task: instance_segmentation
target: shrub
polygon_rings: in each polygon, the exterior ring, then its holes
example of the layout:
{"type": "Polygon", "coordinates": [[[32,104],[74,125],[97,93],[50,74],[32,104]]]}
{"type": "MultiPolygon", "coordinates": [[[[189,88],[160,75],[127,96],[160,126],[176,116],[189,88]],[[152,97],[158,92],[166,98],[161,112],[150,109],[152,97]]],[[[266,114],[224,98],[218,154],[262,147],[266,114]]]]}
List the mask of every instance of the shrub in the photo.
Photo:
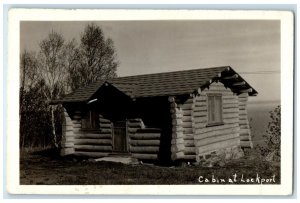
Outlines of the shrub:
{"type": "Polygon", "coordinates": [[[261,154],[261,155],[265,157],[266,160],[271,161],[280,161],[281,153],[280,154],[281,146],[280,148],[281,142],[281,106],[279,105],[272,111],[270,111],[270,117],[271,121],[268,124],[268,129],[266,130],[266,134],[263,135],[264,143],[264,145],[259,145],[258,144],[257,149],[261,154]]]}

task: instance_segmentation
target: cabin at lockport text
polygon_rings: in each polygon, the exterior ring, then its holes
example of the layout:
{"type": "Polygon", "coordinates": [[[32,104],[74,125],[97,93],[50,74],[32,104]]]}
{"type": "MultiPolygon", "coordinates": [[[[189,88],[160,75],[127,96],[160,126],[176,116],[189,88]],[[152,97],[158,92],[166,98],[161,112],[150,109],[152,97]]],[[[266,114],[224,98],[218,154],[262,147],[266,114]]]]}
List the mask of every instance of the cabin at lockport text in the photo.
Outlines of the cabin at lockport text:
{"type": "Polygon", "coordinates": [[[243,149],[253,147],[250,132],[247,110],[248,96],[257,96],[257,91],[250,86],[240,75],[229,66],[210,68],[121,77],[96,82],[90,85],[78,89],[59,100],[51,101],[51,104],[62,104],[64,111],[62,129],[61,156],[69,155],[99,158],[116,154],[121,154],[133,157],[139,160],[147,160],[169,163],[180,161],[195,161],[199,162],[213,155],[224,155],[225,159],[243,156],[243,149]]]}

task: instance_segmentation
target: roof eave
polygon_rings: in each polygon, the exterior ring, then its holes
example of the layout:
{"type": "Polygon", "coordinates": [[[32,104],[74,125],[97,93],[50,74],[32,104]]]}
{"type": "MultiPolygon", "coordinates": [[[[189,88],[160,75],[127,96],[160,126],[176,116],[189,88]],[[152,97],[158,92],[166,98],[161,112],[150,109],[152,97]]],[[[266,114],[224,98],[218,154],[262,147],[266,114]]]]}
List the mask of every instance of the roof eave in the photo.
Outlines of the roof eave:
{"type": "Polygon", "coordinates": [[[224,84],[228,84],[228,88],[232,89],[232,91],[238,94],[244,93],[248,93],[249,96],[256,96],[258,93],[250,84],[233,69],[229,66],[227,66],[223,71],[218,74],[218,77],[215,78],[220,81],[224,84]],[[224,81],[228,80],[227,81],[227,82],[224,81]],[[241,84],[236,84],[239,83],[241,84]],[[226,74],[227,72],[227,76],[226,74]],[[224,75],[225,73],[225,77],[224,75]]]}
{"type": "Polygon", "coordinates": [[[75,103],[86,103],[89,101],[85,100],[52,100],[47,103],[50,105],[56,105],[60,104],[75,103]]]}

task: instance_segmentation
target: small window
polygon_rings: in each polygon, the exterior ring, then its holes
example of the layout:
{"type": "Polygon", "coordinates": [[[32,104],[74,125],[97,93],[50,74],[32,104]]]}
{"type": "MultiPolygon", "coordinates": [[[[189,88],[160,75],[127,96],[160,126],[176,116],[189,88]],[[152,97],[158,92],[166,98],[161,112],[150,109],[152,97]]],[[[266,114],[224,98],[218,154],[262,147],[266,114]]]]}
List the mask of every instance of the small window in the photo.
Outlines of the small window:
{"type": "Polygon", "coordinates": [[[208,97],[208,125],[219,125],[223,124],[222,113],[222,95],[220,94],[209,94],[208,97]]]}
{"type": "Polygon", "coordinates": [[[83,116],[82,121],[82,129],[98,129],[100,127],[99,124],[99,114],[96,112],[93,111],[89,111],[83,116]]]}

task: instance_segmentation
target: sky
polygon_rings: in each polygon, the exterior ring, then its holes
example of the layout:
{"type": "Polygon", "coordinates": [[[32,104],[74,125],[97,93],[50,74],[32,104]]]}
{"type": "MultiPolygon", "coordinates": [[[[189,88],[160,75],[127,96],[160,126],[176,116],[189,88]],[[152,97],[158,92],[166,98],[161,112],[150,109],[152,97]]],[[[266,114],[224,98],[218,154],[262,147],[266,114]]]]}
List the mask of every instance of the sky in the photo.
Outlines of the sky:
{"type": "MultiPolygon", "coordinates": [[[[245,79],[252,87],[258,91],[258,95],[249,99],[251,101],[271,101],[280,100],[280,21],[264,20],[201,20],[179,21],[103,21],[92,22],[101,27],[106,37],[110,37],[114,42],[118,58],[120,65],[117,71],[117,76],[124,76],[193,69],[204,68],[229,65],[245,79]]],[[[50,22],[24,21],[20,23],[20,50],[39,51],[39,42],[46,38],[49,32],[53,30],[63,35],[66,41],[70,40],[74,38],[78,44],[83,31],[86,25],[91,22],[84,21],[62,22],[54,21],[50,22]]]]}

